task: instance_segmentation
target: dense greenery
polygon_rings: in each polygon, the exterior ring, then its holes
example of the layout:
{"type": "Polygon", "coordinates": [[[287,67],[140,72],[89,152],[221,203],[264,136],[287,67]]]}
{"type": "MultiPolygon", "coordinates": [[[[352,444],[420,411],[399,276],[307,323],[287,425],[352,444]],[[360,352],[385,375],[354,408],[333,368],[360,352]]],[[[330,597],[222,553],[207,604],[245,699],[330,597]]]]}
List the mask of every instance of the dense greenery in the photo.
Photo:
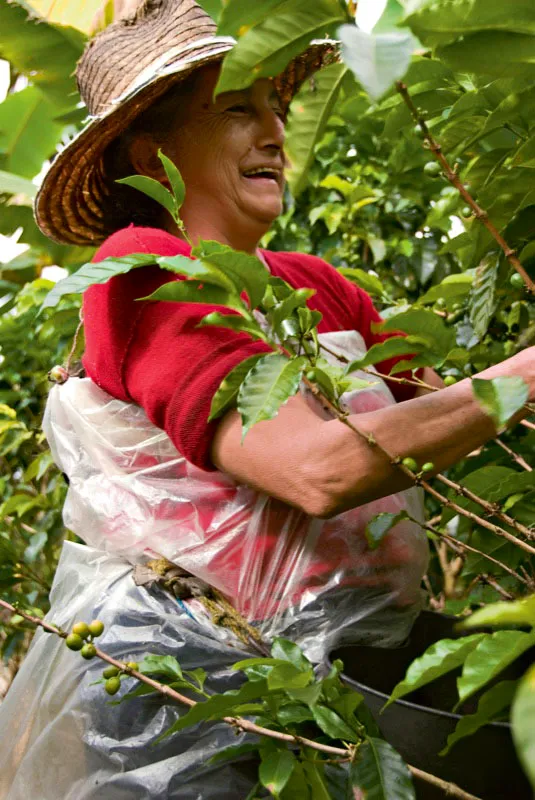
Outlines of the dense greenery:
{"type": "MultiPolygon", "coordinates": [[[[323,255],[371,294],[392,330],[406,330],[417,364],[432,366],[451,382],[472,375],[533,343],[535,317],[529,279],[535,277],[535,16],[530,0],[514,0],[505,6],[492,0],[391,0],[373,35],[356,29],[342,0],[321,0],[310,23],[310,39],[328,33],[343,40],[343,63],[328,67],[305,85],[292,106],[288,127],[289,183],[286,211],[266,239],[273,249],[296,249],[323,255]]],[[[62,532],[60,512],[65,486],[52,463],[39,429],[49,367],[66,359],[78,318],[76,293],[94,280],[87,269],[56,289],[47,309],[36,315],[51,285],[39,276],[48,263],[72,269],[89,260],[89,251],[58,246],[44,239],[33,222],[30,205],[34,178],[60,138],[72,135],[83,116],[68,78],[85,37],[76,29],[29,20],[24,7],[0,0],[0,53],[11,62],[11,90],[0,108],[0,231],[9,234],[22,227],[21,238],[31,249],[1,269],[0,455],[4,462],[0,579],[4,598],[43,610],[62,532]]],[[[532,549],[535,496],[531,465],[535,428],[518,425],[449,470],[445,480],[434,479],[427,502],[433,526],[430,536],[435,555],[426,580],[433,608],[461,614],[501,598],[521,598],[535,590],[532,549]]],[[[310,13],[303,0],[259,0],[253,7],[231,0],[221,13],[220,32],[242,35],[222,71],[222,86],[248,85],[260,60],[273,75],[303,46],[302,18],[310,13]]],[[[318,359],[313,330],[316,321],[306,313],[306,295],[295,299],[281,286],[269,293],[251,262],[242,264],[252,283],[248,306],[240,302],[240,266],[232,301],[255,336],[252,308],[267,301],[273,327],[302,346],[291,366],[277,355],[266,359],[261,383],[281,386],[278,404],[291,395],[305,370],[335,405],[346,375],[332,375],[318,359]]],[[[501,719],[514,696],[513,717],[520,754],[533,780],[533,729],[527,710],[533,706],[533,680],[527,676],[493,711],[501,719]]],[[[489,660],[486,634],[449,661],[443,659],[443,670],[467,662],[463,691],[475,690],[465,677],[476,672],[480,687],[521,650],[521,646],[498,647],[497,663],[489,660]]],[[[521,385],[474,386],[500,429],[526,398],[521,385]]],[[[246,382],[258,381],[259,364],[236,376],[232,402],[238,394],[246,427],[277,412],[278,405],[249,408],[246,382]]],[[[220,271],[228,266],[228,258],[206,247],[199,251],[206,291],[222,288],[220,271]]],[[[7,661],[24,642],[24,621],[17,617],[5,622],[2,647],[7,661]]],[[[520,604],[522,619],[496,611],[498,623],[534,625],[533,608],[520,604]]],[[[408,681],[406,689],[437,673],[433,652],[408,681]]],[[[382,360],[399,339],[368,356],[367,367],[382,360]]],[[[204,1],[214,17],[220,13],[218,0],[204,1]]],[[[380,535],[385,535],[395,520],[382,520],[380,535]]],[[[109,264],[110,275],[125,265],[109,264]]]]}

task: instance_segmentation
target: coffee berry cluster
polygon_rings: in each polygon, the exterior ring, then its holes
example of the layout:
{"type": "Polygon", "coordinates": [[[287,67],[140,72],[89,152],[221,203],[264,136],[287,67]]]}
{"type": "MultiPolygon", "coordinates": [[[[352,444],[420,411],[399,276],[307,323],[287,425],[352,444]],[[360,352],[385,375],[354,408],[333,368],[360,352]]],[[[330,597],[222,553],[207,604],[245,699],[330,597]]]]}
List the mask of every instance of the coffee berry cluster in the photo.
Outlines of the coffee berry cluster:
{"type": "MultiPolygon", "coordinates": [[[[101,636],[105,628],[104,623],[99,620],[94,620],[88,624],[82,621],[76,622],[73,626],[70,634],[65,638],[65,642],[68,648],[74,651],[80,651],[82,657],[88,660],[93,658],[98,654],[93,640],[101,636]]],[[[125,670],[137,670],[139,666],[137,662],[127,662],[124,669],[111,665],[103,670],[104,687],[106,692],[110,695],[116,694],[120,687],[121,683],[121,675],[125,674],[125,670]]]]}

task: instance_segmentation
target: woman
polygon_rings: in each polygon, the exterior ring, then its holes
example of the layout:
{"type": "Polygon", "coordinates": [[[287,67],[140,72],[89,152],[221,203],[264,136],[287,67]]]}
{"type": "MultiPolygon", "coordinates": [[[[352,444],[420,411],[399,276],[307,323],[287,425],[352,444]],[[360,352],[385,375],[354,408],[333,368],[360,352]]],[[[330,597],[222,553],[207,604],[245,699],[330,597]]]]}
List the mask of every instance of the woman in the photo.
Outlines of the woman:
{"type": "MultiPolygon", "coordinates": [[[[51,393],[45,425],[54,456],[71,480],[64,519],[90,546],[66,546],[53,590],[51,620],[67,628],[76,618],[105,620],[104,650],[127,661],[148,651],[175,655],[186,669],[204,666],[214,690],[232,685],[228,666],[251,650],[209,618],[195,599],[178,608],[173,599],[132,582],[131,565],[142,563],[147,551],[158,552],[221,591],[266,641],[281,634],[296,640],[318,662],[336,641],[370,639],[385,645],[402,641],[419,607],[419,586],[426,562],[426,544],[416,523],[406,520],[393,528],[375,552],[367,549],[365,524],[380,511],[406,511],[417,520],[422,501],[399,469],[337,421],[326,418],[305,393],[290,399],[274,420],[255,425],[241,445],[240,422],[234,410],[218,423],[207,423],[211,398],[228,371],[264,346],[228,329],[196,327],[207,308],[182,304],[136,302],[170,278],[155,267],[138,269],[88,291],[84,300],[87,380],[71,380],[51,393]]],[[[81,92],[97,118],[53,163],[36,203],[41,229],[62,242],[102,243],[95,260],[139,252],[188,255],[189,248],[169,219],[140,196],[112,181],[134,171],[166,182],[156,150],[161,147],[180,169],[187,186],[181,215],[191,240],[212,239],[260,256],[271,273],[297,286],[317,289],[309,304],[323,313],[320,334],[328,349],[353,358],[379,339],[370,328],[379,318],[369,298],[322,261],[311,256],[258,252],[258,242],[282,209],[284,118],[289,100],[301,80],[333,55],[332,43],[315,44],[274,81],[259,80],[246,90],[213,98],[220,58],[233,44],[213,37],[213,25],[193,1],[146,3],[133,19],[110,27],[91,45],[78,69],[81,92]]],[[[110,709],[90,681],[101,671],[92,661],[89,670],[52,638],[39,634],[2,711],[13,745],[0,755],[0,785],[12,800],[32,793],[40,798],[244,798],[255,783],[243,765],[210,766],[208,756],[237,739],[224,725],[184,732],[154,744],[179,713],[173,707],[144,699],[110,709]]],[[[346,407],[386,450],[444,468],[493,435],[493,426],[472,398],[469,382],[398,404],[379,379],[365,390],[345,396],[346,407]]],[[[535,393],[534,368],[523,354],[481,375],[521,374],[535,393]]],[[[438,386],[440,380],[427,370],[424,378],[438,386]]]]}

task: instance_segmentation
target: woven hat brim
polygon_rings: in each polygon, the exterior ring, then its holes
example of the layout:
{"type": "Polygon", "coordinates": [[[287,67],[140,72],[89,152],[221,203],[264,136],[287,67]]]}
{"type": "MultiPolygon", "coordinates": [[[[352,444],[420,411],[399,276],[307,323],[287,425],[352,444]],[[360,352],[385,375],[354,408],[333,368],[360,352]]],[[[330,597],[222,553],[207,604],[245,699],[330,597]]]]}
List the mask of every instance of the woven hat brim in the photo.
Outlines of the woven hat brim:
{"type": "MultiPolygon", "coordinates": [[[[174,69],[172,64],[156,79],[149,77],[147,84],[139,85],[126,96],[119,98],[115,107],[104,115],[93,120],[56,156],[45,176],[36,198],[34,210],[37,224],[45,235],[60,243],[87,246],[96,246],[106,239],[114,230],[107,221],[102,211],[104,198],[109,195],[109,179],[105,173],[103,157],[107,148],[139,115],[177,83],[187,78],[195,69],[220,60],[233,46],[232,41],[223,37],[216,38],[198,47],[186,60],[182,58],[174,69]]],[[[336,59],[336,42],[326,41],[312,43],[306,51],[291,62],[287,68],[276,80],[283,95],[282,100],[286,106],[304,80],[324,65],[336,59]]]]}

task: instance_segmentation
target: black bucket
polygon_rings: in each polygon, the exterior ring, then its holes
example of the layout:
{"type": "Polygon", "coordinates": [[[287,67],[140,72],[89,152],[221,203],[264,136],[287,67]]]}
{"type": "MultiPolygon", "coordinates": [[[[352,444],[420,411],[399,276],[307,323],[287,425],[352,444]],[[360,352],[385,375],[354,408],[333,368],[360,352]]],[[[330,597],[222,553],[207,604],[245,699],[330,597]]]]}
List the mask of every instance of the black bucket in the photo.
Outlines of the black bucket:
{"type": "MultiPolygon", "coordinates": [[[[504,722],[489,723],[456,744],[446,756],[438,756],[462,715],[450,712],[457,700],[456,679],[461,669],[452,672],[409,695],[411,701],[399,700],[380,713],[395,685],[404,678],[408,666],[431,645],[442,638],[457,638],[461,635],[453,629],[459,619],[425,611],[417,619],[407,643],[400,648],[388,649],[354,645],[342,647],[331,653],[330,660],[341,659],[344,664],[343,681],[363,695],[365,702],[385,737],[409,764],[455,784],[484,800],[533,800],[533,793],[516,756],[509,724],[504,722]]],[[[519,678],[535,659],[535,647],[499,676],[497,680],[519,678]]],[[[439,800],[445,796],[441,791],[417,780],[417,800],[439,800]]],[[[460,709],[464,714],[473,713],[477,707],[477,696],[460,709]]]]}

